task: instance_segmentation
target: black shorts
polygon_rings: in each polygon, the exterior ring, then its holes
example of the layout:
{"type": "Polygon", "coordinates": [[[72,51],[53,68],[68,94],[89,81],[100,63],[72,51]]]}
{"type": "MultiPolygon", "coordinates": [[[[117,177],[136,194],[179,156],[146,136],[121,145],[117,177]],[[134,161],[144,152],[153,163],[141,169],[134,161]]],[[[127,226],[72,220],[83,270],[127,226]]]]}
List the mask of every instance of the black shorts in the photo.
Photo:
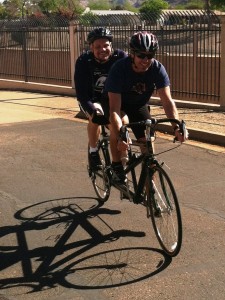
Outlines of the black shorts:
{"type": "MultiPolygon", "coordinates": [[[[92,101],[91,101],[93,104],[96,103],[100,104],[104,113],[104,115],[108,120],[109,118],[109,99],[107,97],[103,97],[99,99],[92,99],[92,101]]],[[[86,116],[88,120],[88,114],[87,112],[81,104],[79,101],[79,106],[81,110],[86,116]]]]}
{"type": "MultiPolygon", "coordinates": [[[[142,106],[132,105],[122,105],[122,111],[128,116],[130,124],[132,122],[136,122],[146,120],[151,118],[149,106],[150,105],[146,104],[142,106]]],[[[135,126],[131,127],[132,130],[136,138],[137,139],[145,137],[145,127],[144,125],[142,126],[135,126]]]]}

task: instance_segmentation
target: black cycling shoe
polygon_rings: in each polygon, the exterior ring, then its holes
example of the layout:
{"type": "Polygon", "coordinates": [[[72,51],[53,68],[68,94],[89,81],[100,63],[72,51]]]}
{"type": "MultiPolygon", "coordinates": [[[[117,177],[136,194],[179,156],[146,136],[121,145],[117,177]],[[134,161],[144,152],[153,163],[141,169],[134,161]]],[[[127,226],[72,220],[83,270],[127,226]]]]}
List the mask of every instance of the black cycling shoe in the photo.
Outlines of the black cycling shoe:
{"type": "Polygon", "coordinates": [[[102,164],[98,151],[94,152],[92,152],[88,154],[89,164],[89,165],[92,171],[93,169],[93,171],[100,170],[102,168],[102,164]]]}
{"type": "Polygon", "coordinates": [[[122,163],[116,163],[112,162],[112,182],[115,184],[119,184],[121,185],[126,184],[127,178],[125,173],[124,170],[122,163]]]}
{"type": "Polygon", "coordinates": [[[138,196],[134,197],[133,202],[136,204],[141,204],[145,206],[147,206],[147,197],[145,193],[142,193],[137,197],[138,196]]]}

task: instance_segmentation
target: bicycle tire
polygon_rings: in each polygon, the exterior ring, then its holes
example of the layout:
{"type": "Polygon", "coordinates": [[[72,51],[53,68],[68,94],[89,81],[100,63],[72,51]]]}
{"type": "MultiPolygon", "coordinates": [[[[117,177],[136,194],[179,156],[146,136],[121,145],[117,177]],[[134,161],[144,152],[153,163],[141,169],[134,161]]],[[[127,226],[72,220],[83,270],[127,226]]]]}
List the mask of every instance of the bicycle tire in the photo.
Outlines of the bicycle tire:
{"type": "Polygon", "coordinates": [[[95,192],[97,196],[100,201],[105,202],[107,201],[110,195],[111,188],[109,176],[108,175],[106,169],[109,163],[109,153],[105,153],[109,150],[108,149],[104,149],[102,145],[99,145],[98,148],[99,153],[102,164],[102,167],[98,170],[92,171],[89,166],[89,172],[95,192]]]}
{"type": "Polygon", "coordinates": [[[155,234],[157,238],[160,245],[167,255],[172,257],[177,255],[180,251],[182,243],[182,222],[180,209],[178,199],[176,194],[175,189],[168,175],[165,171],[161,166],[156,166],[149,172],[150,188],[148,194],[147,201],[155,234]],[[153,170],[153,177],[151,176],[152,172],[153,170]]]}

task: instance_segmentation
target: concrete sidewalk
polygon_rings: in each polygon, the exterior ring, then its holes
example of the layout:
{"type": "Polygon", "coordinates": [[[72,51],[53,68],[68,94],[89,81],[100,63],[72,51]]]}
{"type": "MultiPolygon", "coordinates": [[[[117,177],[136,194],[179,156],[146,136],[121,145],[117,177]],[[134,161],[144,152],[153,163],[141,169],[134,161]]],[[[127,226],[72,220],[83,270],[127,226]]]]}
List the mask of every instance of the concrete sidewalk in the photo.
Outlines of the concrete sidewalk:
{"type": "MultiPolygon", "coordinates": [[[[81,121],[86,122],[80,113],[79,107],[76,99],[72,97],[48,94],[14,91],[0,91],[0,124],[3,124],[53,118],[64,118],[76,121],[81,121]]],[[[185,120],[190,136],[190,140],[193,140],[222,146],[225,147],[225,112],[219,111],[212,107],[208,108],[204,107],[200,108],[182,108],[181,103],[177,103],[180,119],[185,120]]],[[[153,117],[161,117],[165,116],[163,108],[154,101],[151,107],[151,112],[153,117]]],[[[171,126],[167,125],[160,125],[159,130],[171,134],[171,126]]]]}

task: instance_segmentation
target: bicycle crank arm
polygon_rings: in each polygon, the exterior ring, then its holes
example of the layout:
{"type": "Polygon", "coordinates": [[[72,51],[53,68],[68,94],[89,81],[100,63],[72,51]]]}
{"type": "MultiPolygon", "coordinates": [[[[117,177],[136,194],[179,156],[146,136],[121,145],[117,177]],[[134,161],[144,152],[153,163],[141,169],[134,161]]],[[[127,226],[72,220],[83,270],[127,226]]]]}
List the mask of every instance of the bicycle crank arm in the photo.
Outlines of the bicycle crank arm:
{"type": "Polygon", "coordinates": [[[131,191],[130,191],[128,186],[114,183],[113,186],[120,191],[121,195],[121,200],[123,199],[127,199],[131,202],[133,202],[134,193],[131,191]]]}

